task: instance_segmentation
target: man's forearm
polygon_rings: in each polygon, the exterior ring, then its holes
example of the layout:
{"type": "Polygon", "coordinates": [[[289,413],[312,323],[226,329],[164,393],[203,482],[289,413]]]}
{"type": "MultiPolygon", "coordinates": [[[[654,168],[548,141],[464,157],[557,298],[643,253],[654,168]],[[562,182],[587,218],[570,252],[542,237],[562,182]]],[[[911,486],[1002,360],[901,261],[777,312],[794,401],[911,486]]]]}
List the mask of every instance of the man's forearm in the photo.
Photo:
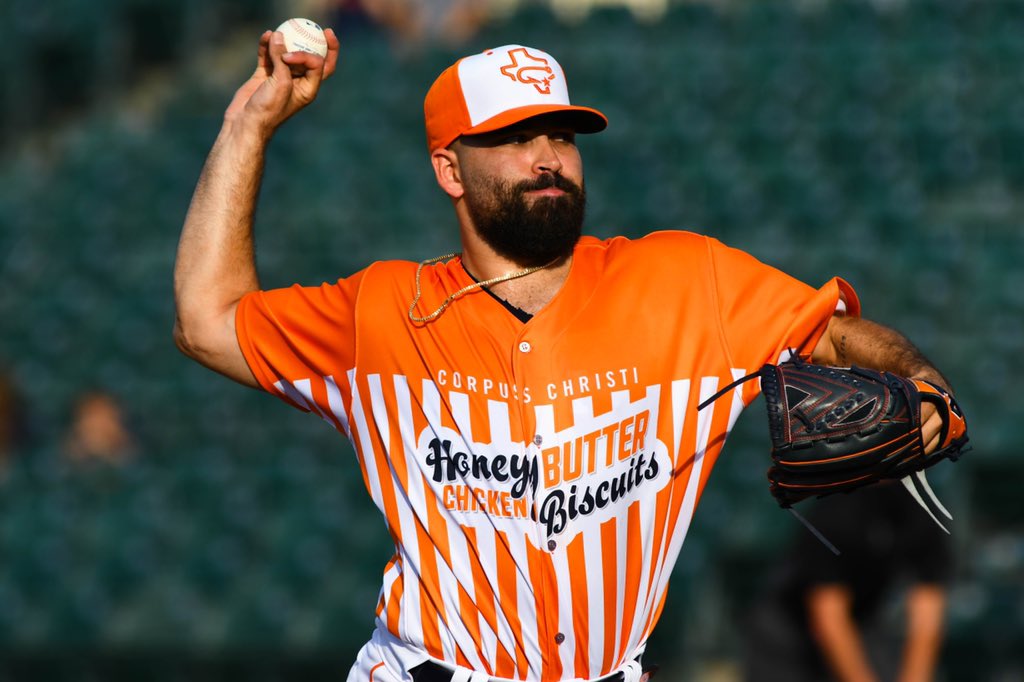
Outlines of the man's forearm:
{"type": "Polygon", "coordinates": [[[929,380],[951,391],[949,383],[916,346],[900,333],[888,327],[862,318],[837,316],[832,318],[825,335],[812,356],[812,360],[821,364],[844,366],[857,365],[891,372],[898,375],[929,380]]]}
{"type": "Polygon", "coordinates": [[[899,682],[928,682],[933,679],[941,647],[943,632],[943,619],[945,603],[945,591],[938,585],[920,585],[911,590],[907,598],[907,634],[899,682]]]}
{"type": "Polygon", "coordinates": [[[217,358],[204,358],[212,344],[205,340],[218,337],[233,336],[233,329],[223,329],[231,319],[229,313],[243,295],[259,287],[254,255],[253,220],[262,177],[267,135],[239,121],[225,123],[205,163],[187,214],[178,247],[174,278],[177,315],[175,328],[178,344],[187,353],[208,365],[217,358]]]}
{"type": "Polygon", "coordinates": [[[810,629],[834,677],[843,682],[878,682],[869,662],[860,636],[850,611],[852,597],[848,588],[836,585],[823,585],[810,590],[807,599],[807,606],[810,629]]]}
{"type": "Polygon", "coordinates": [[[258,133],[247,131],[242,124],[226,123],[218,137],[205,163],[187,214],[179,243],[175,272],[175,291],[179,306],[193,296],[208,299],[221,299],[221,303],[235,301],[242,295],[258,286],[254,255],[252,227],[256,203],[262,178],[266,143],[258,133]]]}

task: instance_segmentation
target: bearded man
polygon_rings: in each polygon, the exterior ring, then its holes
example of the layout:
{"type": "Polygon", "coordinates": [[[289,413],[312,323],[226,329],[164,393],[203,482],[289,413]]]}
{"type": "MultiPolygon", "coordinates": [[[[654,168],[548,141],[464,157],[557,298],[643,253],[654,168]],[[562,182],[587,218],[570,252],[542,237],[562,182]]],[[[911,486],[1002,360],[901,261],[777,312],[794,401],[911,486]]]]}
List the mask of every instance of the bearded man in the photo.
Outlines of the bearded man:
{"type": "MultiPolygon", "coordinates": [[[[754,383],[737,384],[730,399],[696,410],[717,388],[789,353],[823,365],[854,363],[947,384],[900,334],[861,319],[854,289],[836,277],[817,290],[711,238],[689,232],[658,232],[637,240],[582,237],[585,201],[582,158],[575,138],[606,128],[605,115],[570,103],[563,70],[549,53],[513,44],[461,59],[438,77],[424,99],[427,142],[437,184],[452,199],[462,252],[420,262],[382,261],[330,284],[260,291],[253,256],[252,224],[266,146],[280,123],[310,103],[338,62],[338,40],[328,29],[328,57],[286,51],[281,34],[266,32],[260,40],[256,73],[236,92],[200,179],[180,239],[175,278],[177,343],[184,353],[218,372],[319,416],[351,440],[368,492],[384,516],[396,550],[385,567],[372,635],[351,670],[348,681],[405,682],[510,680],[637,682],[651,675],[640,659],[664,604],[668,581],[705,483],[737,416],[759,391],[754,383]]],[[[942,420],[925,419],[927,441],[938,437],[942,420]]]]}

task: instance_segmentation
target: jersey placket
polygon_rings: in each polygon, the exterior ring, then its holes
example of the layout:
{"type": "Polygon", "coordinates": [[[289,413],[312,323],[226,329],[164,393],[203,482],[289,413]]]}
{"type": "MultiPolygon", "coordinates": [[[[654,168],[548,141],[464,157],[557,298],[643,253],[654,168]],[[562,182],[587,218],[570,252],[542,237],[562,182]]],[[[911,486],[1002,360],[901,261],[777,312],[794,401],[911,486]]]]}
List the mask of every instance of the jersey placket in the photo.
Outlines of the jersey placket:
{"type": "Polygon", "coordinates": [[[526,403],[525,396],[529,394],[529,387],[543,385],[536,379],[540,372],[533,368],[544,364],[542,355],[550,352],[532,320],[525,324],[513,341],[512,354],[512,376],[521,399],[514,403],[529,455],[537,468],[537,488],[531,491],[530,505],[532,518],[530,544],[537,549],[529,565],[523,568],[528,571],[534,588],[537,607],[538,642],[542,659],[541,679],[546,680],[562,677],[562,648],[567,636],[559,630],[559,594],[551,554],[560,550],[555,539],[547,537],[537,506],[543,484],[540,468],[541,451],[546,438],[550,439],[553,434],[541,433],[532,403],[541,397],[531,394],[531,403],[526,403]]]}

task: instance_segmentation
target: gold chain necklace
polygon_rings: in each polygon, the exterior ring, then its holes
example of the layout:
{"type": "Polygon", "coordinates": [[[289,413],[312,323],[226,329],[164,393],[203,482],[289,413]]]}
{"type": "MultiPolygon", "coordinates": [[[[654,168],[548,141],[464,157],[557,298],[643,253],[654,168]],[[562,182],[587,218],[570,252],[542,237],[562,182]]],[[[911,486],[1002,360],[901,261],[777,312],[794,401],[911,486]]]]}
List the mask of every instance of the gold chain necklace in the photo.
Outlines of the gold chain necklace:
{"type": "Polygon", "coordinates": [[[418,317],[413,313],[421,297],[421,271],[427,265],[450,259],[462,255],[460,251],[440,256],[420,262],[416,271],[415,278],[416,293],[408,312],[409,318],[415,323],[426,323],[438,317],[454,300],[473,289],[480,288],[522,277],[551,266],[555,261],[544,265],[527,268],[517,272],[508,273],[482,282],[475,282],[449,295],[435,311],[424,317],[418,317]]]}

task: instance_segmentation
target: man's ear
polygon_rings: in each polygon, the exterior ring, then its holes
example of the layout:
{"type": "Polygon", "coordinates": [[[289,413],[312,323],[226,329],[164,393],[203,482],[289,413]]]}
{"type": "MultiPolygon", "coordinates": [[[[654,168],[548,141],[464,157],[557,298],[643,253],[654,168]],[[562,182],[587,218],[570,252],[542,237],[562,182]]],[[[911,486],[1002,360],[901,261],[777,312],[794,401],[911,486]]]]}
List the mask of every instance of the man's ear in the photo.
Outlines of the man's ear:
{"type": "Polygon", "coordinates": [[[436,180],[441,188],[453,199],[461,198],[464,193],[458,156],[451,148],[440,148],[433,151],[431,155],[431,161],[434,168],[436,180]]]}

